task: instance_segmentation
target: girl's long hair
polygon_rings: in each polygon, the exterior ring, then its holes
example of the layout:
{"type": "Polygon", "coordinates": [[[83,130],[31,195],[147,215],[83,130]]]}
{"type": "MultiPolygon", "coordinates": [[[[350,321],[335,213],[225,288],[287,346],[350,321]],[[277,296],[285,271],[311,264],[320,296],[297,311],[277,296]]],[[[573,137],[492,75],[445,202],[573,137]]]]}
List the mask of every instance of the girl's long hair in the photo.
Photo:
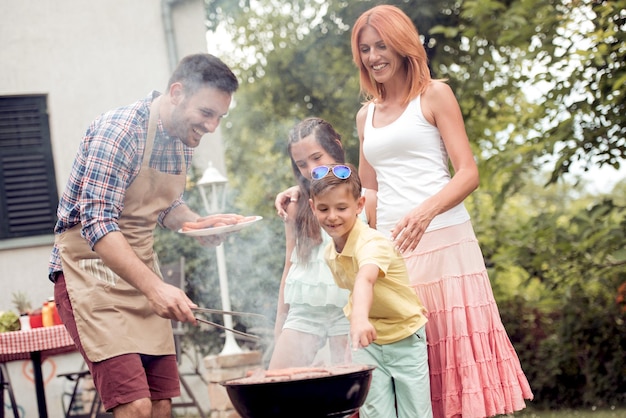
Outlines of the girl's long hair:
{"type": "Polygon", "coordinates": [[[362,63],[359,42],[361,32],[366,26],[370,26],[378,32],[386,46],[403,57],[407,83],[407,89],[403,104],[407,104],[411,100],[424,92],[431,81],[427,55],[415,25],[405,13],[397,7],[388,5],[379,5],[363,13],[356,21],[353,27],[351,37],[351,44],[353,60],[360,71],[360,91],[367,100],[385,100],[385,90],[383,84],[377,82],[371,77],[367,67],[362,63]]]}
{"type": "Polygon", "coordinates": [[[320,226],[309,205],[310,191],[310,181],[300,173],[300,170],[293,159],[291,152],[292,145],[307,137],[312,135],[318,144],[338,163],[345,163],[345,154],[341,142],[341,138],[331,124],[320,118],[306,118],[299,123],[290,131],[288,139],[288,150],[294,175],[300,187],[300,196],[297,202],[297,211],[295,219],[296,243],[296,251],[299,260],[305,263],[310,260],[312,249],[322,242],[320,226]]]}

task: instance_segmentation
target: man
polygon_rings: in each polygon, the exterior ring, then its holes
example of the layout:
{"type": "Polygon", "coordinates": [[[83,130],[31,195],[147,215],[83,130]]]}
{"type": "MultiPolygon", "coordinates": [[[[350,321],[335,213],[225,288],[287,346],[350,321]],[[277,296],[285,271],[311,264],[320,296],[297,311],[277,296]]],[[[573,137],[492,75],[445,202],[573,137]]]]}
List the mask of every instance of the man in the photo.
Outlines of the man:
{"type": "Polygon", "coordinates": [[[164,94],[153,92],[145,99],[103,114],[90,125],[81,143],[65,190],[60,200],[55,230],[56,238],[49,265],[50,278],[55,284],[54,294],[60,315],[89,368],[105,408],[117,417],[169,417],[171,413],[171,398],[181,395],[170,319],[196,324],[191,308],[197,307],[181,290],[162,281],[153,247],[153,232],[157,224],[176,231],[186,222],[229,222],[228,214],[201,218],[188,207],[182,199],[191,158],[203,135],[216,130],[222,117],[227,113],[238,82],[231,70],[219,59],[209,54],[197,54],[185,57],[173,73],[164,94]]]}

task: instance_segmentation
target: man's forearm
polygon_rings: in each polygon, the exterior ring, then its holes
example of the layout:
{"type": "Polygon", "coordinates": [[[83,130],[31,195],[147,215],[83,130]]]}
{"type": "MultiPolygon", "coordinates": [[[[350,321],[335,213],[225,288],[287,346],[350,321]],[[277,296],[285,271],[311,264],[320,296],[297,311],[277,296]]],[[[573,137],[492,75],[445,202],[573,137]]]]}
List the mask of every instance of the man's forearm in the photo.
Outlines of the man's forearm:
{"type": "Polygon", "coordinates": [[[98,241],[94,246],[94,250],[100,257],[106,266],[112,270],[131,285],[147,296],[153,289],[156,282],[161,279],[145,265],[137,256],[121,232],[116,231],[107,234],[98,241]]]}
{"type": "Polygon", "coordinates": [[[193,222],[197,220],[200,216],[189,208],[187,205],[183,204],[178,206],[171,210],[163,220],[164,226],[173,231],[178,231],[182,226],[184,222],[193,222]]]}

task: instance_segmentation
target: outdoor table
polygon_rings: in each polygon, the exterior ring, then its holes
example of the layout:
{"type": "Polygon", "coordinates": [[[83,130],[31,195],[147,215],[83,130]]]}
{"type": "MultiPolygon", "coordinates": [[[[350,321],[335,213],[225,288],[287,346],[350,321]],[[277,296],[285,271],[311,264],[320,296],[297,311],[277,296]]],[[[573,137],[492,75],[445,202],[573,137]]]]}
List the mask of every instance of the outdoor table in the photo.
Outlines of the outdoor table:
{"type": "Polygon", "coordinates": [[[32,362],[34,379],[39,415],[40,418],[48,418],[44,382],[42,371],[42,355],[47,357],[53,355],[76,351],[76,346],[63,324],[54,326],[35,328],[28,330],[8,332],[0,333],[0,362],[5,362],[18,360],[22,360],[30,358],[32,362]]]}

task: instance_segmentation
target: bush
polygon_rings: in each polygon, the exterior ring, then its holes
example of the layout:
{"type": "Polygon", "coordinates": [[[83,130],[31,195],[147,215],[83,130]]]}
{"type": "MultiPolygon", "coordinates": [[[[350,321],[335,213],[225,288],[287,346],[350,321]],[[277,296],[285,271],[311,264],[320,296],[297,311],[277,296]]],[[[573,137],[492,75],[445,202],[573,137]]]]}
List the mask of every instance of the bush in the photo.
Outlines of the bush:
{"type": "Polygon", "coordinates": [[[532,403],[538,407],[553,409],[626,405],[626,336],[625,315],[609,295],[587,293],[580,287],[574,287],[562,301],[561,305],[546,310],[532,306],[519,296],[500,304],[502,319],[517,351],[523,368],[528,378],[535,397],[532,403]]]}

